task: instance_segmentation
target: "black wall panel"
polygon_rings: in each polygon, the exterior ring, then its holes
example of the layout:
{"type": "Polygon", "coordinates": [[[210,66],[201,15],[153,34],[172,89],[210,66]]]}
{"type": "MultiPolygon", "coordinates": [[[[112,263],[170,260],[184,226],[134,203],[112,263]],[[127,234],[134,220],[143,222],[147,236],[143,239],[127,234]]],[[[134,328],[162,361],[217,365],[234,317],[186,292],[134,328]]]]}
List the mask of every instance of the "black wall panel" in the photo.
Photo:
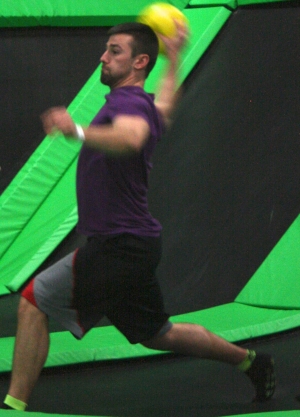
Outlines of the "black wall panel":
{"type": "Polygon", "coordinates": [[[0,54],[1,58],[0,73],[0,92],[1,102],[0,125],[0,194],[4,190],[45,136],[40,121],[40,114],[51,106],[61,105],[68,106],[98,66],[100,57],[105,49],[107,28],[75,28],[38,27],[34,28],[22,28],[0,29],[0,54]]]}

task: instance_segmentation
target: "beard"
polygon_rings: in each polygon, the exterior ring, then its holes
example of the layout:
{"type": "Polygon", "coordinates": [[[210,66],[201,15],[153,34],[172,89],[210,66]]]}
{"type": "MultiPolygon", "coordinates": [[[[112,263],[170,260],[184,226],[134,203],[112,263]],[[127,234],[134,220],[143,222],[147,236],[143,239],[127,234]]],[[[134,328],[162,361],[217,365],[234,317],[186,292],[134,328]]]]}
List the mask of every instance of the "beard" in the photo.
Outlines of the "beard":
{"type": "Polygon", "coordinates": [[[107,67],[102,68],[100,78],[101,83],[111,88],[114,88],[114,86],[118,85],[122,80],[127,78],[130,73],[130,68],[125,68],[121,70],[115,71],[110,71],[112,70],[105,68],[107,67]]]}
{"type": "Polygon", "coordinates": [[[100,79],[100,80],[102,84],[107,86],[111,88],[116,84],[117,84],[122,77],[120,74],[113,74],[109,71],[105,70],[103,72],[103,67],[101,72],[100,79]]]}
{"type": "Polygon", "coordinates": [[[114,82],[113,75],[112,77],[110,73],[106,72],[105,74],[102,69],[100,79],[101,83],[110,87],[113,83],[114,82]]]}

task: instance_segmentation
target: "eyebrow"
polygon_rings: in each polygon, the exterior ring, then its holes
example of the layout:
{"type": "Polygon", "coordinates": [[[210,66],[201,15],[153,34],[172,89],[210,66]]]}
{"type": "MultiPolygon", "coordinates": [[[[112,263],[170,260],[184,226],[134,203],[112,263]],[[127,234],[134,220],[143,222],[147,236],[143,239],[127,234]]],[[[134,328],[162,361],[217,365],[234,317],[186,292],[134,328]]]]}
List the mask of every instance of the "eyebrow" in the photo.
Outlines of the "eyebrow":
{"type": "Polygon", "coordinates": [[[117,47],[121,49],[123,48],[117,43],[108,43],[107,42],[106,47],[117,47]]]}

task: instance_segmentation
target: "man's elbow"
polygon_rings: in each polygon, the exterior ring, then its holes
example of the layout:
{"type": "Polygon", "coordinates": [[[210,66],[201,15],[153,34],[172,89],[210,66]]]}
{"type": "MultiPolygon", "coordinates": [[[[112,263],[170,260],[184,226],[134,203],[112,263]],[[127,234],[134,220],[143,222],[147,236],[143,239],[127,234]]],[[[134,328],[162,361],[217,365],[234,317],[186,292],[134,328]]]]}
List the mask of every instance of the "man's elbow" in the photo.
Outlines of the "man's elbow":
{"type": "Polygon", "coordinates": [[[128,141],[127,143],[127,147],[128,151],[136,153],[140,153],[143,148],[144,148],[146,141],[147,143],[148,135],[132,135],[128,141]]]}

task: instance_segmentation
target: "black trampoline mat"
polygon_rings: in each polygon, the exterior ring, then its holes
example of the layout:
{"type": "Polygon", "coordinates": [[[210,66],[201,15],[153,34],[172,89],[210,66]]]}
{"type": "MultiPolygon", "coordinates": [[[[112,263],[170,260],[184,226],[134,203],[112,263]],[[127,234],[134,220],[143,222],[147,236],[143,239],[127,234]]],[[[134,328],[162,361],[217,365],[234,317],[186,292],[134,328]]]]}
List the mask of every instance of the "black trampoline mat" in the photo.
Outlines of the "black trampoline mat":
{"type": "MultiPolygon", "coordinates": [[[[28,410],[48,413],[104,416],[145,417],[213,417],[277,411],[300,410],[299,404],[295,397],[300,391],[299,375],[300,371],[299,351],[300,347],[300,331],[296,331],[245,344],[242,346],[273,354],[275,359],[278,383],[277,390],[272,400],[264,403],[255,403],[251,402],[254,392],[252,386],[247,377],[235,368],[229,365],[211,361],[170,355],[146,359],[105,362],[47,370],[43,372],[32,396],[28,410]]],[[[6,392],[9,376],[3,374],[0,378],[0,392],[3,397],[6,392]]]]}

